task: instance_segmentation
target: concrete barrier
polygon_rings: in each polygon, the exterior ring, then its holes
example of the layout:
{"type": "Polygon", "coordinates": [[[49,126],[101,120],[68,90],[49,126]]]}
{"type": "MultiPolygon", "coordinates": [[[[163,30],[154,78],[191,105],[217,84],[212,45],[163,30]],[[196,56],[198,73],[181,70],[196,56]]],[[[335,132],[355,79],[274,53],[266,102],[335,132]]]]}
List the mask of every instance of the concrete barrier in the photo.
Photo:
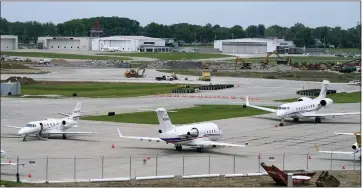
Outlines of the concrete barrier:
{"type": "Polygon", "coordinates": [[[113,182],[126,181],[130,181],[130,179],[128,176],[127,178],[123,177],[121,178],[113,178],[97,179],[89,179],[90,182],[113,182]]]}
{"type": "Polygon", "coordinates": [[[160,179],[164,179],[175,178],[175,175],[168,175],[164,176],[152,176],[138,177],[134,178],[137,180],[145,180],[160,179]]]}
{"type": "Polygon", "coordinates": [[[263,176],[264,174],[260,172],[261,173],[248,173],[245,175],[250,176],[263,176]]]}
{"type": "Polygon", "coordinates": [[[198,178],[203,178],[214,177],[218,177],[221,175],[219,174],[203,174],[199,175],[192,175],[182,176],[183,179],[198,178]]]}

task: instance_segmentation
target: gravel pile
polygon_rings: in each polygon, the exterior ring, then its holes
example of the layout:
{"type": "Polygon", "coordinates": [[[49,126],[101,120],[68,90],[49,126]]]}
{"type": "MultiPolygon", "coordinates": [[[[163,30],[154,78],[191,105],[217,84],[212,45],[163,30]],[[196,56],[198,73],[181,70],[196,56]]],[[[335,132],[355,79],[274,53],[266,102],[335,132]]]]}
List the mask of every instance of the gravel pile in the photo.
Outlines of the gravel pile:
{"type": "Polygon", "coordinates": [[[86,63],[89,66],[97,68],[129,68],[131,67],[131,63],[129,62],[118,60],[87,60],[86,63]]]}

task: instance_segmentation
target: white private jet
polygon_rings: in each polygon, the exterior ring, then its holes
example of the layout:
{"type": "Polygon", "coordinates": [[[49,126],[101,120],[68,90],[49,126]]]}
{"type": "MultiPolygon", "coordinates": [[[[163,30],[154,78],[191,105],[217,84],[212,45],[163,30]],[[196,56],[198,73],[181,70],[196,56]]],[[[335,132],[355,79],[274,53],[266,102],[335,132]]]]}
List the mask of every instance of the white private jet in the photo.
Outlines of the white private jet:
{"type": "Polygon", "coordinates": [[[66,135],[69,134],[97,134],[97,132],[74,132],[66,131],[69,129],[73,127],[78,127],[78,121],[80,116],[80,112],[82,104],[81,102],[78,102],[76,106],[71,115],[59,112],[59,114],[66,116],[68,117],[59,119],[52,118],[48,118],[44,120],[30,122],[23,127],[19,127],[6,125],[4,126],[12,128],[21,129],[18,131],[18,135],[23,136],[24,136],[23,141],[25,141],[27,136],[33,136],[37,137],[42,140],[45,140],[44,136],[48,137],[51,135],[57,134],[61,134],[63,135],[63,139],[66,139],[66,135]]]}
{"type": "Polygon", "coordinates": [[[330,116],[334,116],[357,115],[362,113],[360,112],[338,113],[316,113],[319,109],[325,108],[333,104],[333,100],[329,98],[326,98],[327,86],[330,82],[326,80],[323,80],[321,90],[319,96],[316,98],[312,99],[308,97],[302,97],[298,98],[296,102],[294,102],[283,104],[277,109],[274,109],[252,105],[248,102],[248,96],[246,96],[246,106],[262,110],[271,112],[276,113],[276,116],[281,118],[281,123],[278,125],[283,126],[284,124],[284,118],[290,117],[296,122],[298,122],[300,118],[306,119],[311,117],[315,117],[315,122],[320,124],[322,117],[330,116]]]}
{"type": "Polygon", "coordinates": [[[102,47],[105,51],[113,52],[117,51],[121,51],[122,50],[118,47],[109,47],[105,45],[102,47]]]}
{"type": "MultiPolygon", "coordinates": [[[[18,165],[17,163],[13,163],[9,162],[5,163],[1,162],[1,166],[17,166],[18,165]]],[[[1,158],[4,158],[7,154],[4,150],[1,150],[1,158]]],[[[18,164],[20,165],[22,165],[24,168],[25,164],[18,164]]]]}
{"type": "Polygon", "coordinates": [[[123,136],[118,128],[117,129],[120,137],[123,138],[135,139],[152,141],[170,143],[174,144],[177,151],[182,151],[182,146],[189,146],[195,148],[197,148],[197,152],[203,152],[203,148],[208,147],[214,147],[218,146],[227,147],[245,147],[245,145],[241,145],[225,143],[217,142],[223,137],[223,131],[215,124],[211,122],[200,123],[190,124],[178,126],[173,125],[169,117],[165,108],[159,108],[155,110],[157,114],[160,125],[159,126],[159,138],[151,137],[143,137],[127,136],[123,136]]]}
{"type": "Polygon", "coordinates": [[[361,159],[361,136],[360,132],[350,133],[337,133],[337,132],[334,134],[343,135],[355,135],[356,137],[357,142],[356,143],[352,145],[353,152],[337,151],[320,151],[318,146],[316,145],[315,145],[317,152],[324,153],[342,154],[353,155],[359,154],[359,159],[361,159]]]}

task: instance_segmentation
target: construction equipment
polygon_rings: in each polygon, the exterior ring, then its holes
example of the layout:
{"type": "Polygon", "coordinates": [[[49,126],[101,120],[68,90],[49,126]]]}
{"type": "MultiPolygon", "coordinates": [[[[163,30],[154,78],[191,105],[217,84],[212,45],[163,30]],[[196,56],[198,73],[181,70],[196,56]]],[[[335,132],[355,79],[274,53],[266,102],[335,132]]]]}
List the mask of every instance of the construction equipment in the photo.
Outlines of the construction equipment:
{"type": "Polygon", "coordinates": [[[144,68],[139,68],[136,72],[134,69],[130,69],[130,70],[125,72],[124,75],[125,77],[129,78],[133,77],[137,78],[141,78],[145,76],[144,74],[145,72],[145,68],[144,68]],[[143,69],[143,70],[142,74],[138,73],[142,70],[143,69]]]}
{"type": "Polygon", "coordinates": [[[264,63],[265,65],[269,65],[269,56],[273,54],[275,54],[277,57],[277,61],[276,59],[277,64],[279,64],[290,65],[292,61],[290,57],[286,58],[288,59],[283,59],[275,49],[273,52],[268,52],[266,58],[265,56],[264,63]]]}
{"type": "Polygon", "coordinates": [[[199,80],[204,81],[211,81],[211,73],[207,71],[203,71],[202,74],[202,75],[199,79],[199,80]]]}
{"type": "Polygon", "coordinates": [[[236,71],[238,62],[239,58],[241,62],[241,66],[240,69],[251,69],[251,63],[249,63],[245,62],[245,60],[239,57],[236,57],[235,66],[234,70],[235,69],[236,71]]]}

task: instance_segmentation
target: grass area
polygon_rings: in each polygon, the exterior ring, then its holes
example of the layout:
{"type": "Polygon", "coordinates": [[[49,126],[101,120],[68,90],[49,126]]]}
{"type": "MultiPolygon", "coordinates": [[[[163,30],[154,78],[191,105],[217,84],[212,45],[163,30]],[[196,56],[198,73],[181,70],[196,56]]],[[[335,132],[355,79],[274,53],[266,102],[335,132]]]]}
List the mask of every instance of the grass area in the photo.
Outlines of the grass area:
{"type": "MultiPolygon", "coordinates": [[[[250,108],[243,108],[242,105],[200,105],[190,108],[185,108],[173,110],[167,113],[171,119],[172,123],[177,124],[184,124],[198,122],[223,119],[256,115],[270,113],[258,109],[250,108]]],[[[157,117],[156,112],[152,111],[142,112],[119,114],[112,116],[105,115],[99,116],[90,116],[81,119],[88,120],[99,121],[122,122],[128,123],[149,124],[159,124],[157,117]]],[[[273,108],[278,108],[276,107],[270,107],[273,108]]]]}
{"type": "MultiPolygon", "coordinates": [[[[345,62],[350,61],[355,59],[357,58],[349,57],[331,57],[313,56],[291,56],[292,62],[296,62],[300,63],[304,62],[311,63],[332,62],[345,62]]],[[[258,63],[261,61],[264,61],[265,57],[256,57],[254,58],[244,58],[245,62],[258,63]]],[[[269,62],[272,64],[276,64],[277,57],[273,56],[269,57],[269,62]]],[[[234,63],[235,61],[235,59],[231,60],[227,60],[234,63]]],[[[281,57],[285,59],[288,57],[281,57]]]]}
{"type": "MultiPolygon", "coordinates": [[[[306,71],[284,72],[260,72],[244,71],[232,72],[224,71],[212,72],[211,75],[214,76],[236,77],[251,78],[256,78],[277,79],[293,80],[314,81],[321,81],[326,79],[332,82],[348,82],[352,80],[360,80],[361,73],[352,73],[340,74],[332,72],[311,71],[306,71]]],[[[201,76],[201,70],[186,70],[174,69],[172,70],[156,70],[161,72],[172,73],[183,75],[201,76]]]]}
{"type": "Polygon", "coordinates": [[[161,60],[173,60],[192,59],[204,59],[217,58],[228,57],[232,57],[232,56],[221,54],[206,54],[196,53],[176,52],[162,52],[164,53],[156,52],[142,52],[138,53],[108,53],[96,54],[99,55],[112,55],[121,56],[136,57],[140,57],[153,58],[161,60]]]}
{"type": "MultiPolygon", "coordinates": [[[[361,102],[361,92],[355,92],[349,93],[341,92],[343,93],[328,94],[327,97],[332,99],[334,103],[357,103],[361,102]]],[[[298,99],[296,98],[291,98],[293,99],[288,99],[276,100],[274,101],[281,102],[294,102],[298,99]]]]}
{"type": "Polygon", "coordinates": [[[93,82],[62,82],[48,81],[34,84],[26,85],[22,85],[22,95],[50,95],[48,94],[62,95],[66,97],[70,97],[74,93],[79,93],[80,97],[102,98],[106,98],[131,97],[142,96],[149,95],[171,93],[172,89],[173,89],[177,86],[173,84],[160,84],[138,83],[115,83],[93,82]]]}
{"type": "Polygon", "coordinates": [[[16,52],[2,51],[1,54],[2,55],[14,56],[31,57],[53,58],[70,59],[78,59],[97,60],[106,60],[110,59],[125,60],[130,60],[130,58],[124,57],[119,57],[101,56],[84,55],[72,54],[67,54],[55,53],[37,52],[16,52]]]}
{"type": "Polygon", "coordinates": [[[12,62],[8,62],[2,61],[0,64],[1,65],[1,69],[33,69],[29,67],[28,66],[23,64],[24,63],[12,62]]]}
{"type": "Polygon", "coordinates": [[[338,54],[345,53],[351,53],[355,54],[353,53],[360,54],[361,52],[361,50],[357,48],[329,48],[328,50],[332,53],[338,54]]]}
{"type": "Polygon", "coordinates": [[[26,183],[19,182],[19,183],[14,181],[0,180],[0,185],[2,186],[4,185],[6,187],[25,187],[30,186],[26,183]]]}

